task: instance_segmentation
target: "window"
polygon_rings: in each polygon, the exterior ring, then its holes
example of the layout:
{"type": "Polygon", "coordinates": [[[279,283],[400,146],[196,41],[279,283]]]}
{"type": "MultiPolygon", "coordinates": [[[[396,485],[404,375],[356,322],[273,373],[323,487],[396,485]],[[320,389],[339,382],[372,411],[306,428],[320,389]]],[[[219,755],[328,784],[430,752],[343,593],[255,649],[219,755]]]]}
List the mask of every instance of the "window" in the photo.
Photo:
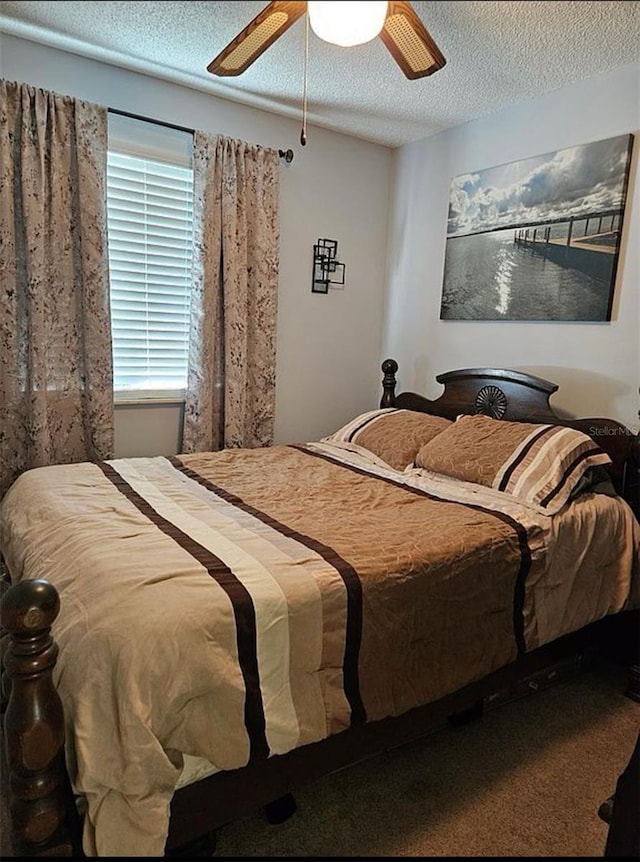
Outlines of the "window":
{"type": "Polygon", "coordinates": [[[192,247],[193,173],[190,167],[113,149],[110,143],[107,174],[107,196],[111,310],[115,400],[183,398],[186,388],[192,247]]]}

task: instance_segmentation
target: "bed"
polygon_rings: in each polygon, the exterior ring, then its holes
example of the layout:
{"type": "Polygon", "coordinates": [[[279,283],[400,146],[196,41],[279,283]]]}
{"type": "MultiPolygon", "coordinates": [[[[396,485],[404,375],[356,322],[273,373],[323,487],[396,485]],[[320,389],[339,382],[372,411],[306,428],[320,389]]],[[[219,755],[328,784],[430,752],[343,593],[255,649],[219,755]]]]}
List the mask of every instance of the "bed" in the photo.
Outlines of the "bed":
{"type": "MultiPolygon", "coordinates": [[[[620,649],[633,642],[640,599],[637,436],[613,419],[560,419],[548,404],[556,385],[528,374],[500,369],[466,369],[437,376],[445,391],[433,401],[413,393],[395,394],[397,363],[385,360],[381,407],[355,417],[323,440],[290,446],[38,468],[18,478],[0,507],[0,548],[13,585],[2,600],[2,623],[8,633],[5,685],[10,694],[4,724],[15,838],[24,855],[78,855],[80,827],[86,855],[151,856],[173,851],[258,807],[282,798],[307,781],[423,734],[443,716],[457,714],[595,641],[620,649]]],[[[637,697],[638,658],[630,653],[630,695],[637,697]]]]}

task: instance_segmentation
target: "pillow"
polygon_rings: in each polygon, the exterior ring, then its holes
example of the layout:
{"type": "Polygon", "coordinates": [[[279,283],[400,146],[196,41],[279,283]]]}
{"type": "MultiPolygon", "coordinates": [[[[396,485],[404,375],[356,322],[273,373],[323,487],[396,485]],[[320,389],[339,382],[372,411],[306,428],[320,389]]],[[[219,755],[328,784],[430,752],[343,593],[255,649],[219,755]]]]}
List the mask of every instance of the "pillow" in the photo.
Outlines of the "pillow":
{"type": "Polygon", "coordinates": [[[326,442],[351,443],[367,449],[395,469],[401,471],[413,463],[420,448],[434,438],[453,423],[448,419],[410,410],[391,408],[382,408],[359,415],[333,434],[322,439],[326,442]]]}
{"type": "Polygon", "coordinates": [[[416,458],[416,465],[432,471],[500,490],[537,507],[547,514],[557,513],[580,485],[581,480],[588,468],[611,463],[609,456],[600,449],[588,435],[568,427],[497,420],[481,415],[472,416],[466,415],[461,417],[441,434],[421,448],[416,458]]]}

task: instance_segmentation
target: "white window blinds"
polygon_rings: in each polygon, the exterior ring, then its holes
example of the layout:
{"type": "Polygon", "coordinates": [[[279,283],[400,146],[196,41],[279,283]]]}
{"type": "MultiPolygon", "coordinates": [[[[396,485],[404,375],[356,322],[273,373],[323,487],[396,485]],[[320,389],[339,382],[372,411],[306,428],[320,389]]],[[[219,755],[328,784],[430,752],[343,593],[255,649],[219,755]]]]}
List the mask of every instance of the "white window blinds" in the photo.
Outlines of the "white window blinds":
{"type": "Polygon", "coordinates": [[[107,184],[108,227],[114,384],[118,400],[145,397],[182,397],[186,386],[191,275],[192,243],[193,176],[191,168],[111,150],[108,155],[107,184]]]}

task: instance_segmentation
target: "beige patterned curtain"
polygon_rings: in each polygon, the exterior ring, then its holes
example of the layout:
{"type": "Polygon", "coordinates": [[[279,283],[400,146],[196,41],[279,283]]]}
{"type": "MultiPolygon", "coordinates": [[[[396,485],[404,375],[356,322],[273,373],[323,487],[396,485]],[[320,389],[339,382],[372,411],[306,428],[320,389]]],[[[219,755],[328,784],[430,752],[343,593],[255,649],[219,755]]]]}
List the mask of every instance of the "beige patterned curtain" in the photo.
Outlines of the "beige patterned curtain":
{"type": "Polygon", "coordinates": [[[113,446],[113,402],[106,217],[107,109],[22,84],[0,80],[0,497],[23,470],[38,466],[111,457],[113,446]]]}
{"type": "Polygon", "coordinates": [[[272,444],[275,406],[275,367],[277,296],[279,253],[279,159],[277,151],[227,138],[196,132],[194,138],[194,255],[188,387],[183,428],[183,452],[216,450],[228,447],[257,447],[272,444]]]}

